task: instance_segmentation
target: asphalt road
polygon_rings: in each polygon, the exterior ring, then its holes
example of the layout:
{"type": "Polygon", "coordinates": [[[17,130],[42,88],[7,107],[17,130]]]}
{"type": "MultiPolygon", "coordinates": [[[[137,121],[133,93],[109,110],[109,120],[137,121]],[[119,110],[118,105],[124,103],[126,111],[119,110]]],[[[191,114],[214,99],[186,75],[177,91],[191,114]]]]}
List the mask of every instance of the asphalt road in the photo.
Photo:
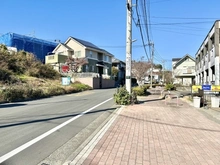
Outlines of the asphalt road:
{"type": "Polygon", "coordinates": [[[63,164],[70,156],[74,156],[74,154],[82,143],[107,119],[118,107],[114,103],[112,98],[115,91],[115,89],[102,89],[100,90],[94,90],[73,94],[66,95],[31,101],[11,103],[9,104],[0,104],[0,164],[5,165],[22,165],[29,164],[27,165],[48,164],[63,164]]]}

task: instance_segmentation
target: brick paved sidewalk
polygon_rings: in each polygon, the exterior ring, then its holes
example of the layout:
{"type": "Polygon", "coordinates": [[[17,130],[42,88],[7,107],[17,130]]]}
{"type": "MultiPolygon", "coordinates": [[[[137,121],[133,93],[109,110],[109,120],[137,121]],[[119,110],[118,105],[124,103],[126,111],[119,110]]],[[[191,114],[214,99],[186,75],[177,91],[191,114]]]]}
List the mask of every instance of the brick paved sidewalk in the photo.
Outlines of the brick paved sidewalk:
{"type": "Polygon", "coordinates": [[[201,113],[195,108],[183,101],[179,100],[181,106],[173,106],[176,104],[166,105],[164,101],[159,99],[158,96],[152,95],[140,99],[142,103],[131,106],[124,107],[116,119],[107,131],[101,138],[90,153],[83,163],[79,164],[90,165],[149,165],[220,165],[220,125],[209,119],[201,113]]]}

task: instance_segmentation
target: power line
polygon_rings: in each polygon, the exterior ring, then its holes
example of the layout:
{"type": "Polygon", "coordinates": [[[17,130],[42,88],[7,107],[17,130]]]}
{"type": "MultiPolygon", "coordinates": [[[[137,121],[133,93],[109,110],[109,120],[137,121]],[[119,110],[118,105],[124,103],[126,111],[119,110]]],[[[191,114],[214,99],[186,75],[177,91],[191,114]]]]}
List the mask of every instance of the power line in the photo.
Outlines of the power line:
{"type": "MultiPolygon", "coordinates": [[[[176,25],[189,24],[200,24],[209,23],[213,23],[213,21],[206,21],[202,22],[183,22],[169,23],[152,23],[147,25],[176,25]]],[[[142,25],[146,25],[144,24],[139,24],[142,25]]]]}
{"type": "Polygon", "coordinates": [[[220,18],[210,18],[206,17],[208,18],[202,17],[196,17],[198,18],[194,17],[189,18],[191,17],[164,17],[152,16],[152,18],[156,18],[169,19],[182,19],[186,20],[184,19],[188,20],[186,19],[190,20],[194,19],[199,20],[205,20],[203,19],[211,20],[209,19],[213,20],[217,20],[220,19],[220,18]]]}
{"type": "MultiPolygon", "coordinates": [[[[104,48],[104,47],[107,48],[125,48],[127,46],[115,46],[109,45],[107,46],[97,46],[101,48],[101,47],[104,48]]],[[[132,45],[132,48],[136,48],[145,47],[143,45],[132,45]]]]}
{"type": "Polygon", "coordinates": [[[146,44],[144,40],[142,29],[142,27],[140,25],[140,18],[138,8],[138,0],[136,0],[136,13],[138,20],[138,24],[136,25],[140,28],[139,29],[141,36],[142,41],[144,48],[145,53],[148,60],[149,62],[149,57],[147,51],[146,50],[146,46],[145,48],[146,44]]]}
{"type": "Polygon", "coordinates": [[[166,30],[160,29],[157,30],[161,31],[175,33],[182,34],[186,35],[184,34],[190,35],[199,36],[203,36],[203,35],[191,33],[186,33],[173,31],[166,30]]]}
{"type": "Polygon", "coordinates": [[[159,0],[157,1],[151,2],[152,4],[154,3],[158,3],[170,1],[172,0],[159,0]]]}

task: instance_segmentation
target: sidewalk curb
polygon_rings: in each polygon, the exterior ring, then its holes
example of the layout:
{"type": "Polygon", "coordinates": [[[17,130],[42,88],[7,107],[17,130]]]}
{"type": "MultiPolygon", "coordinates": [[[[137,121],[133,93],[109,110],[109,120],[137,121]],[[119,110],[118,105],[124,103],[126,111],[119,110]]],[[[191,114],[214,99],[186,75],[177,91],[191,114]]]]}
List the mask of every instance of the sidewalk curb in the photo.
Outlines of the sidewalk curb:
{"type": "Polygon", "coordinates": [[[121,112],[125,106],[121,106],[117,111],[106,119],[106,122],[102,122],[104,123],[98,127],[100,128],[97,128],[97,132],[96,130],[92,135],[91,133],[90,137],[77,149],[81,150],[77,156],[73,156],[73,155],[69,157],[63,165],[78,165],[83,163],[83,162],[88,156],[92,150],[103,136],[107,131],[112,124],[121,112]]]}

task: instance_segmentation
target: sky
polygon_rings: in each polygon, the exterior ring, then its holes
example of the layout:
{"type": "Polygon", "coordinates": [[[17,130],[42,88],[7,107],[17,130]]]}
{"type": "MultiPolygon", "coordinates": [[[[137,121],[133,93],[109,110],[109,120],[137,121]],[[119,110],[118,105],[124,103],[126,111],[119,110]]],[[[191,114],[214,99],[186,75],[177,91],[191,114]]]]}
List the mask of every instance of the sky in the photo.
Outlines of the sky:
{"type": "MultiPolygon", "coordinates": [[[[125,61],[126,57],[126,24],[127,8],[126,6],[127,0],[1,0],[1,8],[0,12],[1,18],[0,31],[0,35],[10,32],[33,37],[50,41],[60,40],[61,42],[65,42],[67,38],[71,36],[80,39],[90,42],[99,47],[111,53],[118,59],[125,61]]],[[[219,8],[220,4],[220,0],[145,0],[147,12],[148,24],[147,28],[149,36],[150,41],[154,44],[154,58],[153,62],[157,64],[164,64],[165,69],[171,69],[172,58],[180,58],[188,54],[194,58],[196,53],[215,21],[220,19],[219,8]]],[[[132,39],[137,41],[132,43],[132,60],[140,60],[142,56],[147,60],[151,53],[145,40],[145,48],[149,51],[145,52],[143,42],[140,30],[141,25],[137,26],[138,18],[135,9],[136,0],[132,0],[133,7],[132,22],[132,39]]],[[[138,0],[138,8],[141,8],[140,4],[144,2],[144,0],[138,0]]],[[[143,18],[142,12],[139,16],[143,18]]],[[[147,38],[145,33],[144,39],[147,38]]]]}

